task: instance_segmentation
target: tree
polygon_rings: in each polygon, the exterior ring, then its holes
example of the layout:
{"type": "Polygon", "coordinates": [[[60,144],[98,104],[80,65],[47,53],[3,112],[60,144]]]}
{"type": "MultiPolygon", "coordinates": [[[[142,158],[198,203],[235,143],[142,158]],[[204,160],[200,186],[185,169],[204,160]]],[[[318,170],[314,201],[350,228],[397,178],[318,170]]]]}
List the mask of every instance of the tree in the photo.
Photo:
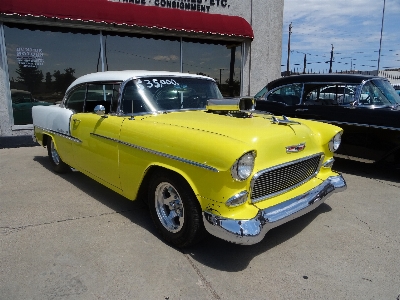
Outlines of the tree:
{"type": "Polygon", "coordinates": [[[46,81],[46,87],[48,90],[51,89],[52,83],[52,77],[50,72],[46,72],[45,83],[46,81]]]}
{"type": "Polygon", "coordinates": [[[55,79],[55,90],[58,92],[64,92],[68,87],[76,78],[73,74],[75,73],[75,69],[70,68],[66,68],[68,69],[64,69],[65,73],[62,73],[58,70],[54,71],[53,76],[55,79]]]}
{"type": "Polygon", "coordinates": [[[31,92],[32,94],[39,87],[44,77],[42,71],[37,68],[39,67],[35,66],[31,67],[26,67],[20,64],[19,63],[17,71],[15,72],[19,75],[17,78],[17,82],[20,82],[25,84],[27,88],[27,90],[31,92]]]}

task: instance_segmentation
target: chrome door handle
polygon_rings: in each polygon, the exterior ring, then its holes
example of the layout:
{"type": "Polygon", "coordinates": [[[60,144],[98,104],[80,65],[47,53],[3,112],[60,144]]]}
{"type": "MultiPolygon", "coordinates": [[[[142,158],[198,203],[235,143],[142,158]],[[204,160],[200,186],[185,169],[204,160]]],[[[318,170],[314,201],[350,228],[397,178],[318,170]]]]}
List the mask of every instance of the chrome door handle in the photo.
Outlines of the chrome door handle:
{"type": "Polygon", "coordinates": [[[294,111],[301,111],[299,112],[304,111],[308,111],[308,109],[297,109],[294,111]]]}

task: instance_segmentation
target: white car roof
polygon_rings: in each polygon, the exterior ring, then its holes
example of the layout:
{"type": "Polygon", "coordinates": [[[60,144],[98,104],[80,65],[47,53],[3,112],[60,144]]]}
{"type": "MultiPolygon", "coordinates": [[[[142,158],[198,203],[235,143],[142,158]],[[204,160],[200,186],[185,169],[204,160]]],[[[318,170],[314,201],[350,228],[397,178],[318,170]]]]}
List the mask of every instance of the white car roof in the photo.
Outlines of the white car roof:
{"type": "Polygon", "coordinates": [[[133,78],[148,76],[171,76],[188,77],[195,78],[210,79],[214,81],[212,78],[200,75],[196,75],[187,73],[174,72],[160,71],[136,70],[125,70],[123,71],[110,71],[93,73],[82,76],[78,78],[68,87],[67,91],[79,84],[87,82],[106,81],[124,81],[133,78]]]}

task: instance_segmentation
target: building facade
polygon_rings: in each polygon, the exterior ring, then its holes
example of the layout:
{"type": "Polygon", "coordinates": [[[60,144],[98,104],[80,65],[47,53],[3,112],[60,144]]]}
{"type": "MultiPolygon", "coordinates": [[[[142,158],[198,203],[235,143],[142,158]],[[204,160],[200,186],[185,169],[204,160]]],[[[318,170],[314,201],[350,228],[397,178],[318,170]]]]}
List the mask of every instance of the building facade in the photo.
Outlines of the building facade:
{"type": "Polygon", "coordinates": [[[0,5],[0,136],[14,136],[31,134],[33,130],[31,112],[32,105],[49,105],[60,102],[66,89],[75,78],[88,73],[131,69],[173,71],[202,74],[215,78],[224,96],[243,96],[254,95],[269,81],[280,77],[282,24],[284,0],[78,0],[59,1],[37,0],[1,0],[0,5]]]}

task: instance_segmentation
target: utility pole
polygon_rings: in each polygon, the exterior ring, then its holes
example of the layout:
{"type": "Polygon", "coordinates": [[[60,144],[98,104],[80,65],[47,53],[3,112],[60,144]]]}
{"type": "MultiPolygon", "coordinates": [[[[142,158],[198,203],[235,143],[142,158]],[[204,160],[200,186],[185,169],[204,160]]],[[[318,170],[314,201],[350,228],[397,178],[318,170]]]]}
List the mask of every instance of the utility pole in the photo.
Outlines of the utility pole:
{"type": "Polygon", "coordinates": [[[306,74],[306,65],[307,61],[306,54],[304,54],[304,61],[303,70],[303,74],[306,74]]]}
{"type": "Polygon", "coordinates": [[[384,22],[385,6],[385,1],[387,0],[384,0],[383,9],[382,18],[381,29],[380,38],[380,42],[378,58],[377,75],[378,77],[379,75],[380,64],[381,50],[382,42],[383,28],[384,22]]]}
{"type": "Polygon", "coordinates": [[[290,74],[289,65],[290,67],[290,42],[292,30],[292,23],[290,23],[289,28],[288,45],[288,50],[287,67],[286,76],[289,76],[290,74]]]}
{"type": "Polygon", "coordinates": [[[333,48],[334,50],[333,44],[331,44],[332,46],[331,52],[330,65],[329,73],[332,73],[332,69],[333,57],[333,48]]]}

